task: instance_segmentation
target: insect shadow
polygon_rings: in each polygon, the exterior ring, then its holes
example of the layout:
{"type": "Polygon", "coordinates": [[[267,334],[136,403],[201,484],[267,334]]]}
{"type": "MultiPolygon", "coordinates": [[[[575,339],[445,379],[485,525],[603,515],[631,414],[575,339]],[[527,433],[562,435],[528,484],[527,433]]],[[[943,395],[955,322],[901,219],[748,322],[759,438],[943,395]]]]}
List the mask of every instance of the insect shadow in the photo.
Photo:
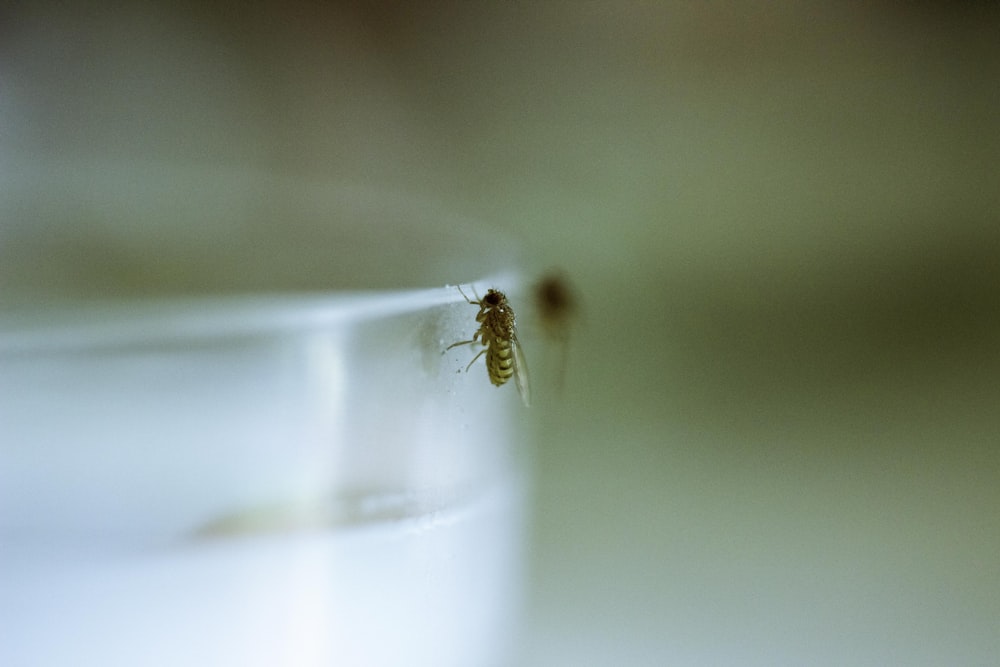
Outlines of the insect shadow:
{"type": "Polygon", "coordinates": [[[560,392],[564,388],[566,371],[568,364],[568,354],[570,334],[580,319],[581,311],[576,291],[563,271],[549,271],[534,285],[533,292],[535,312],[543,334],[549,343],[556,345],[559,350],[557,385],[560,392]]]}

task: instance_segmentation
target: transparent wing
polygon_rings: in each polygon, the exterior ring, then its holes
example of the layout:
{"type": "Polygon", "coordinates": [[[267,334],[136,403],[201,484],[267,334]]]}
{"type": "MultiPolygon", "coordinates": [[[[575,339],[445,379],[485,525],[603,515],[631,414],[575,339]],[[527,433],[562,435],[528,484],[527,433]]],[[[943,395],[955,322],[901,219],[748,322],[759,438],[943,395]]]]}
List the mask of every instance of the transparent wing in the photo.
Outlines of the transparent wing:
{"type": "Polygon", "coordinates": [[[528,371],[524,356],[519,342],[516,336],[512,338],[511,345],[513,364],[513,373],[515,382],[523,403],[526,407],[530,407],[530,391],[528,377],[528,371]]]}

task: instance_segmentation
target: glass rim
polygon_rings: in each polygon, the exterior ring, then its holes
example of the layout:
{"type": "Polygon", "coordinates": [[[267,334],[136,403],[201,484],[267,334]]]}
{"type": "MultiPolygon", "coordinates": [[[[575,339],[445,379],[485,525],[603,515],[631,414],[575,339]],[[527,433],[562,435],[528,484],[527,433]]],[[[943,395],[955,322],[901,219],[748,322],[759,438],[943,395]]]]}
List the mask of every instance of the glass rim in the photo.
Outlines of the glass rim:
{"type": "MultiPolygon", "coordinates": [[[[466,301],[455,284],[431,288],[400,290],[353,290],[307,293],[299,292],[108,299],[72,299],[0,310],[0,355],[27,352],[78,349],[194,339],[214,339],[326,329],[412,313],[437,306],[466,301]]],[[[517,289],[519,283],[513,271],[460,284],[475,291],[498,285],[510,290],[517,289]]]]}

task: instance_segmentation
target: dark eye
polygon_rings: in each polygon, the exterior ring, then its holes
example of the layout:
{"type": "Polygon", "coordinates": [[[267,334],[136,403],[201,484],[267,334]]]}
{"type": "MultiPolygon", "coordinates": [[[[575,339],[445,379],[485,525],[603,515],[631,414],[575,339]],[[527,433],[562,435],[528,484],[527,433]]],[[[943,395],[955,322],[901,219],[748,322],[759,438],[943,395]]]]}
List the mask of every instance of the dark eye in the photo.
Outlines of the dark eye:
{"type": "Polygon", "coordinates": [[[491,290],[487,294],[484,299],[487,304],[491,306],[495,306],[500,303],[500,299],[499,294],[491,290]]]}

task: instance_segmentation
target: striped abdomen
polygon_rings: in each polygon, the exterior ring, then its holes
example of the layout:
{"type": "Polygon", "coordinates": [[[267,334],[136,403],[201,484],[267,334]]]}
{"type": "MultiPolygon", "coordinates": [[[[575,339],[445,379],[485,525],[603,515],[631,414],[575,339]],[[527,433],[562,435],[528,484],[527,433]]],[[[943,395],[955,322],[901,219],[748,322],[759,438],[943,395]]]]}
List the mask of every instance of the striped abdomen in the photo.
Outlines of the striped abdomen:
{"type": "Polygon", "coordinates": [[[493,337],[490,342],[486,356],[486,362],[490,379],[493,385],[500,386],[507,382],[515,372],[511,341],[493,337]]]}

